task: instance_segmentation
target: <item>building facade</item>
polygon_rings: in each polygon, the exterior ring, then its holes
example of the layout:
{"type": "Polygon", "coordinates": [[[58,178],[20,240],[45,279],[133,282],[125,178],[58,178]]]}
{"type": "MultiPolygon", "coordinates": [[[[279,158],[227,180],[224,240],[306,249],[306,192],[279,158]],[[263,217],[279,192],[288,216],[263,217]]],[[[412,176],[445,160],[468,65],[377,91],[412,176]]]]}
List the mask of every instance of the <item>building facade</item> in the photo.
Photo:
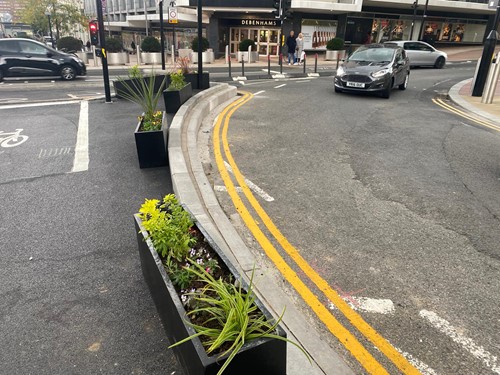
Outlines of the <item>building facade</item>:
{"type": "MultiPolygon", "coordinates": [[[[493,26],[495,11],[488,8],[488,0],[436,0],[418,1],[415,16],[412,0],[291,0],[291,14],[282,23],[272,15],[274,0],[203,0],[203,31],[218,56],[223,54],[227,45],[232,53],[236,53],[240,40],[249,39],[254,41],[261,55],[279,55],[280,40],[292,30],[304,33],[305,50],[320,51],[325,50],[327,41],[336,36],[343,37],[348,44],[358,45],[370,40],[376,42],[407,39],[423,39],[438,45],[463,44],[481,44],[493,26]]],[[[143,36],[150,34],[159,36],[159,18],[156,0],[102,0],[106,30],[118,37],[122,37],[125,45],[133,40],[137,46],[143,36]]],[[[196,0],[164,1],[164,27],[168,46],[174,45],[178,48],[189,48],[191,40],[196,36],[196,0]],[[168,24],[169,5],[177,6],[178,24],[168,24]]],[[[95,0],[84,0],[85,13],[91,17],[96,17],[95,0]]]]}

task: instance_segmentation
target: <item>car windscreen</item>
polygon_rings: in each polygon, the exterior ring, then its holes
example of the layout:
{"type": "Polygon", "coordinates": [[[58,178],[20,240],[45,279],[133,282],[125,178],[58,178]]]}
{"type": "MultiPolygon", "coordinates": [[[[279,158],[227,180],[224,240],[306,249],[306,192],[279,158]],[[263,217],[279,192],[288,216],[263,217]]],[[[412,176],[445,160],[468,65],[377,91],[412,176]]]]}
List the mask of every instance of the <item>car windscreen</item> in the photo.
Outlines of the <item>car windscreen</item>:
{"type": "Polygon", "coordinates": [[[390,48],[360,48],[351,55],[348,60],[351,61],[359,61],[380,62],[388,62],[392,61],[396,49],[390,48]]]}

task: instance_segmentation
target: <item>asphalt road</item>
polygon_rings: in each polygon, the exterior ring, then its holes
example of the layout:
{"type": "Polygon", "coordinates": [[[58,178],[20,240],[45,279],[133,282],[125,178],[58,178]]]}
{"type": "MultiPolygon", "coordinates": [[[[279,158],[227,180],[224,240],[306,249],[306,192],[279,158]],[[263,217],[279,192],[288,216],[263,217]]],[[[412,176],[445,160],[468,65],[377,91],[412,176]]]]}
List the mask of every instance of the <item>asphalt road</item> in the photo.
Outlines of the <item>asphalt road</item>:
{"type": "Polygon", "coordinates": [[[145,198],[158,198],[171,191],[168,168],[139,170],[133,135],[139,108],[123,100],[108,105],[99,100],[89,103],[88,170],[72,173],[75,169],[77,134],[83,123],[80,103],[22,108],[0,107],[0,138],[5,139],[7,133],[22,129],[19,134],[27,138],[22,142],[0,143],[0,194],[2,198],[0,209],[0,257],[1,261],[0,286],[0,374],[51,374],[182,374],[175,359],[168,349],[163,329],[141,272],[132,214],[136,212],[145,198]]]}
{"type": "MultiPolygon", "coordinates": [[[[424,374],[500,374],[500,321],[498,310],[500,295],[500,166],[500,135],[443,110],[432,102],[432,98],[446,92],[455,83],[472,76],[474,67],[469,64],[454,64],[442,70],[413,69],[407,91],[395,90],[388,101],[379,97],[351,94],[334,94],[332,78],[307,79],[284,81],[248,82],[240,88],[256,95],[232,116],[228,137],[232,154],[241,172],[275,200],[271,202],[260,199],[260,203],[277,226],[314,269],[384,337],[401,352],[424,374]]],[[[330,341],[359,374],[362,370],[340,344],[325,330],[322,338],[330,341]]],[[[375,357],[383,363],[391,374],[400,373],[369,342],[362,341],[375,357]]],[[[348,328],[353,329],[318,289],[313,289],[348,328]]],[[[225,192],[218,195],[229,215],[236,213],[225,192]]],[[[254,242],[250,241],[256,252],[261,252],[254,242]]],[[[215,179],[215,185],[222,185],[221,179],[215,179]]]]}

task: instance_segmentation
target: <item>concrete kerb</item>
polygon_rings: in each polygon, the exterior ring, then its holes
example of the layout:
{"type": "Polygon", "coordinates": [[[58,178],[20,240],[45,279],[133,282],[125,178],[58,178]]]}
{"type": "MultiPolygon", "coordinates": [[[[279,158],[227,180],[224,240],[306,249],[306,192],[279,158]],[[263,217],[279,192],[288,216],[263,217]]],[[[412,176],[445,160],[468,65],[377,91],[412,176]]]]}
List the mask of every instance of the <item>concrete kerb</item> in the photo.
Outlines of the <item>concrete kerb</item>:
{"type": "Polygon", "coordinates": [[[456,84],[450,89],[448,93],[448,97],[456,104],[463,108],[467,111],[475,114],[484,118],[488,120],[492,120],[500,125],[500,117],[494,115],[485,111],[480,110],[474,105],[465,100],[460,93],[460,90],[467,84],[471,81],[471,79],[467,79],[456,84]]]}
{"type": "MultiPolygon", "coordinates": [[[[229,260],[248,277],[257,262],[255,258],[220,206],[209,181],[202,168],[197,149],[198,133],[205,117],[215,109],[222,110],[222,105],[230,102],[236,98],[236,88],[226,84],[220,84],[197,95],[184,104],[174,118],[169,135],[169,149],[170,165],[174,190],[180,200],[191,212],[218,244],[229,260]]],[[[354,374],[334,350],[324,341],[320,339],[320,334],[304,314],[300,311],[291,298],[275,285],[282,279],[276,270],[268,270],[268,272],[256,272],[255,291],[276,315],[282,314],[280,309],[286,306],[286,313],[282,323],[290,338],[300,343],[313,358],[313,364],[310,369],[303,355],[292,345],[288,345],[288,356],[287,371],[288,375],[354,374]]]]}

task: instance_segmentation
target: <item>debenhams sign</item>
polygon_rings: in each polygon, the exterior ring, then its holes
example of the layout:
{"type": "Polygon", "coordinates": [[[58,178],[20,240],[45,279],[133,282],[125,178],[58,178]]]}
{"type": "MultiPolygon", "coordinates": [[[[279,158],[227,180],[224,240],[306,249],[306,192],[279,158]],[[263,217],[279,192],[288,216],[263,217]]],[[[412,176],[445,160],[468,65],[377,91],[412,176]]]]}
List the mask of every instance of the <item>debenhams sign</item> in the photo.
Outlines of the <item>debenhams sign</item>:
{"type": "Polygon", "coordinates": [[[279,26],[279,20],[274,20],[270,19],[266,20],[265,19],[261,20],[248,18],[246,19],[234,19],[228,20],[230,25],[237,26],[279,26]]]}

